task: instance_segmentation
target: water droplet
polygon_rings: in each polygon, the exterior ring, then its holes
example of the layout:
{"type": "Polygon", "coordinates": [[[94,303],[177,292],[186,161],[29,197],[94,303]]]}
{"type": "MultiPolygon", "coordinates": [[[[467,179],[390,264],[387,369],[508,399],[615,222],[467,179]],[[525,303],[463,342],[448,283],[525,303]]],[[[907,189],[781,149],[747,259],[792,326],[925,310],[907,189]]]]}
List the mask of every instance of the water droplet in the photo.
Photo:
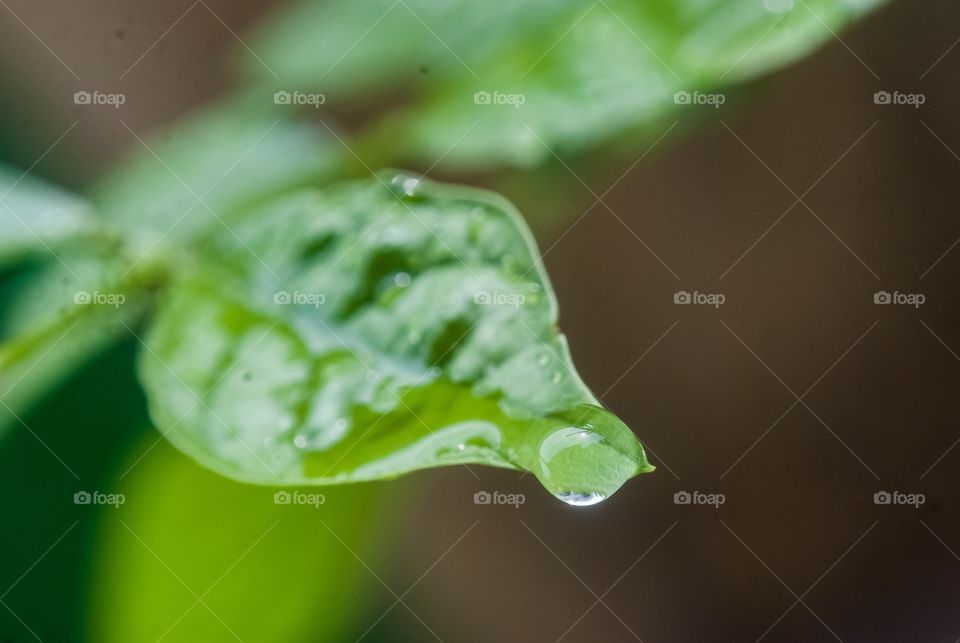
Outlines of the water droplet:
{"type": "Polygon", "coordinates": [[[304,449],[307,445],[308,441],[306,436],[302,434],[298,434],[294,439],[294,444],[297,448],[304,449]]]}
{"type": "Polygon", "coordinates": [[[422,334],[418,331],[414,330],[410,330],[407,336],[408,343],[412,344],[416,344],[420,342],[422,338],[422,334]]]}
{"type": "Polygon", "coordinates": [[[541,367],[546,367],[549,363],[549,355],[543,352],[537,359],[537,365],[541,367]]]}
{"type": "Polygon", "coordinates": [[[563,375],[558,371],[551,376],[551,382],[555,384],[561,382],[563,375]]]}
{"type": "Polygon", "coordinates": [[[394,279],[395,283],[398,287],[403,288],[409,286],[412,280],[411,276],[405,272],[400,272],[396,274],[394,279]]]}
{"type": "Polygon", "coordinates": [[[392,185],[400,188],[404,196],[409,197],[413,197],[418,195],[421,182],[420,179],[409,175],[397,175],[391,180],[392,185]]]}
{"type": "Polygon", "coordinates": [[[345,431],[348,425],[348,421],[344,418],[340,418],[336,420],[333,426],[334,431],[335,431],[339,434],[345,431]]]}
{"type": "Polygon", "coordinates": [[[555,497],[569,505],[573,506],[582,507],[595,505],[605,500],[605,496],[596,492],[556,492],[555,497]]]}

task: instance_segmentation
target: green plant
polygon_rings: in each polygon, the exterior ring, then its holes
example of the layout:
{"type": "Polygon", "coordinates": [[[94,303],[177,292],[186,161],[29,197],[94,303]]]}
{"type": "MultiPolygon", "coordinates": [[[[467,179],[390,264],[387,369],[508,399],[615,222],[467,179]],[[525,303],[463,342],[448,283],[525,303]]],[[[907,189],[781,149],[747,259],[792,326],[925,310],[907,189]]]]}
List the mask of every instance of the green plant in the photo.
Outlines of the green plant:
{"type": "MultiPolygon", "coordinates": [[[[137,239],[151,247],[135,255],[130,247],[139,229],[86,236],[94,228],[77,225],[55,241],[82,254],[60,253],[68,271],[74,262],[89,262],[86,289],[74,292],[74,305],[0,352],[6,375],[75,324],[120,324],[129,328],[130,318],[115,311],[129,306],[149,320],[139,368],[155,423],[168,439],[193,457],[232,478],[266,484],[332,484],[390,477],[425,467],[471,463],[530,470],[557,496],[575,505],[606,498],[632,476],[651,468],[632,432],[599,405],[575,373],[563,337],[556,332],[556,303],[531,239],[509,203],[481,192],[440,186],[408,175],[390,173],[321,189],[303,189],[235,213],[226,221],[213,217],[232,232],[222,236],[213,220],[204,228],[193,222],[187,233],[137,239]]],[[[16,191],[35,205],[51,195],[16,191]]],[[[38,242],[54,233],[50,227],[36,230],[38,242]]]]}
{"type": "Polygon", "coordinates": [[[94,206],[34,181],[0,175],[5,207],[0,213],[0,261],[10,264],[31,253],[55,252],[56,260],[26,281],[0,348],[0,384],[18,393],[4,400],[8,426],[63,372],[122,334],[146,325],[139,370],[155,424],[172,443],[202,463],[235,479],[267,484],[331,484],[378,479],[437,465],[480,464],[532,471],[549,491],[572,504],[588,504],[609,496],[632,476],[652,469],[634,435],[593,396],[577,376],[557,323],[556,301],[529,232],[510,204],[488,193],[444,186],[394,171],[342,183],[334,179],[368,171],[367,154],[378,162],[443,157],[445,166],[535,165],[624,134],[635,137],[682,105],[676,94],[749,78],[796,57],[878,2],[843,0],[740,6],[678,2],[651,8],[614,0],[582,9],[580,3],[527,0],[497,12],[480,2],[462,2],[456,11],[427,2],[365,4],[308,2],[261,31],[262,70],[237,96],[178,125],[162,142],[124,164],[94,189],[94,206]],[[432,73],[430,82],[418,78],[407,107],[389,112],[349,140],[262,99],[278,88],[308,87],[317,77],[336,102],[347,105],[360,96],[393,91],[416,64],[432,73]],[[378,34],[344,45],[379,10],[378,34]],[[510,106],[486,106],[487,86],[517,98],[510,106]],[[40,293],[59,307],[30,306],[40,293]],[[38,370],[37,356],[53,353],[38,370]]]}

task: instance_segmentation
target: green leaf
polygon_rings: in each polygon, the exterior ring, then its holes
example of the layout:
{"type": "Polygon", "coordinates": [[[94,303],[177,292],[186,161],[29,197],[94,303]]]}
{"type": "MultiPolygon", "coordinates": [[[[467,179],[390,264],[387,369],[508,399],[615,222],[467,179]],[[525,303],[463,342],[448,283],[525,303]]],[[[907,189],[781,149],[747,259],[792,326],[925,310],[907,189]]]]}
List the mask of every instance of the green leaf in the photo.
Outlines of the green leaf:
{"type": "Polygon", "coordinates": [[[105,219],[128,236],[133,251],[145,254],[161,252],[163,247],[176,249],[180,243],[213,228],[229,234],[228,218],[236,211],[300,186],[315,184],[334,172],[340,160],[341,147],[323,130],[307,123],[290,122],[272,111],[273,106],[269,99],[258,102],[245,98],[236,99],[196,113],[154,137],[141,141],[131,155],[94,188],[94,200],[105,219]]]}
{"type": "Polygon", "coordinates": [[[258,52],[258,59],[242,55],[243,72],[259,81],[287,89],[321,89],[330,103],[356,96],[408,89],[413,85],[427,85],[436,78],[448,78],[467,73],[463,64],[474,65],[527,38],[539,40],[544,32],[556,32],[582,8],[580,0],[517,0],[496,5],[470,0],[439,2],[432,0],[367,0],[361,3],[342,0],[327,2],[308,0],[282,7],[253,37],[250,48],[258,52]]]}
{"type": "Polygon", "coordinates": [[[0,166],[0,266],[12,263],[30,254],[54,254],[64,241],[93,233],[96,227],[88,205],[80,198],[28,175],[0,166]]]}
{"type": "Polygon", "coordinates": [[[640,443],[622,422],[601,407],[574,370],[564,337],[556,331],[557,305],[538,253],[518,213],[503,199],[480,191],[437,185],[407,175],[385,175],[292,196],[232,222],[237,237],[221,235],[202,242],[207,258],[187,263],[160,307],[139,366],[154,421],[176,446],[225,475],[250,482],[327,484],[378,479],[429,467],[474,463],[532,471],[553,494],[575,504],[593,502],[610,495],[632,476],[650,470],[640,443]]]}
{"type": "Polygon", "coordinates": [[[7,310],[0,333],[0,436],[8,427],[19,425],[24,414],[45,394],[82,363],[128,333],[124,325],[133,324],[145,305],[140,273],[127,275],[124,265],[115,254],[81,244],[61,249],[56,259],[17,279],[9,288],[6,304],[7,310]]]}
{"type": "Polygon", "coordinates": [[[374,543],[392,511],[369,485],[324,491],[322,504],[314,489],[315,504],[275,504],[273,490],[243,485],[212,474],[150,435],[133,449],[122,469],[127,474],[99,492],[124,495],[123,505],[98,507],[99,522],[89,590],[90,642],[115,643],[162,640],[167,643],[262,641],[277,643],[347,640],[364,613],[364,600],[375,580],[363,565],[378,565],[374,543]]]}
{"type": "Polygon", "coordinates": [[[478,71],[479,78],[462,73],[455,82],[442,84],[403,113],[389,115],[375,134],[428,163],[442,155],[448,166],[481,167],[503,163],[519,166],[536,166],[554,157],[583,153],[593,145],[628,135],[638,138],[660,129],[664,121],[695,109],[680,96],[707,95],[781,67],[833,38],[833,33],[880,2],[876,0],[809,0],[795,5],[789,0],[762,2],[675,2],[664,5],[622,0],[594,5],[552,49],[510,49],[478,71]],[[774,3],[793,7],[779,15],[765,8],[774,3]],[[491,104],[475,104],[478,96],[490,96],[491,104]],[[507,96],[505,104],[495,104],[498,96],[507,96]]]}
{"type": "Polygon", "coordinates": [[[532,0],[494,5],[480,0],[355,3],[350,0],[308,4],[264,29],[258,51],[288,86],[314,85],[315,89],[331,93],[330,105],[358,96],[400,90],[413,98],[405,109],[392,111],[364,140],[365,149],[393,151],[395,159],[432,163],[441,157],[445,166],[472,169],[500,165],[535,166],[557,155],[571,155],[626,136],[640,139],[690,105],[675,102],[676,92],[706,93],[751,79],[792,62],[834,38],[835,33],[884,1],[880,0],[770,0],[732,3],[725,0],[678,0],[656,3],[614,0],[591,4],[532,0]],[[341,57],[328,49],[348,38],[351,45],[341,57]],[[475,28],[474,18],[481,15],[490,28],[475,28]],[[429,75],[418,72],[420,65],[430,68],[429,75]]]}

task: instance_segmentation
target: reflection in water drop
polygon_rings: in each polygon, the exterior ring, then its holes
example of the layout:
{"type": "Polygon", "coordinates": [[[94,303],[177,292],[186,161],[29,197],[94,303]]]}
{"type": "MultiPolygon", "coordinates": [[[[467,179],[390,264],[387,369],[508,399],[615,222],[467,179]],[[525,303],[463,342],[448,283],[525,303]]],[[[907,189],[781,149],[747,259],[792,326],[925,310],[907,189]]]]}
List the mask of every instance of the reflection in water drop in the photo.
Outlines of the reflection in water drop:
{"type": "Polygon", "coordinates": [[[604,449],[605,440],[601,435],[585,427],[568,426],[553,432],[544,439],[540,447],[541,468],[544,484],[558,499],[571,506],[590,506],[602,502],[608,496],[597,491],[570,491],[571,488],[579,487],[581,478],[576,472],[585,456],[583,449],[599,448],[604,449]]]}
{"type": "Polygon", "coordinates": [[[540,451],[541,458],[547,465],[561,453],[571,448],[578,447],[586,447],[603,441],[601,436],[585,428],[573,427],[567,427],[554,432],[545,438],[541,444],[540,451]]]}
{"type": "Polygon", "coordinates": [[[556,492],[555,497],[569,505],[581,507],[595,505],[605,500],[606,496],[596,492],[556,492]]]}

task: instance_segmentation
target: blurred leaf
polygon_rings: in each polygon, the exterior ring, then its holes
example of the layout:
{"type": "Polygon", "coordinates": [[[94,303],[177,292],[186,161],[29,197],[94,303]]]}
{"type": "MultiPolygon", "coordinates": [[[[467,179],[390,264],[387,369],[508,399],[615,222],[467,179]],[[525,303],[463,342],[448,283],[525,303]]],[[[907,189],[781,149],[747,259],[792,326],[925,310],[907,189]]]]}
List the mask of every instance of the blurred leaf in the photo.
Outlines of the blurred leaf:
{"type": "Polygon", "coordinates": [[[180,242],[213,228],[229,235],[225,220],[233,211],[247,207],[291,189],[319,182],[335,171],[342,149],[325,131],[309,124],[292,122],[273,112],[272,94],[259,103],[250,98],[236,99],[201,111],[141,143],[133,153],[94,188],[94,200],[105,218],[115,227],[127,233],[134,248],[147,255],[165,243],[175,249],[180,242]]]}
{"type": "Polygon", "coordinates": [[[770,0],[733,3],[723,0],[679,0],[649,4],[632,0],[605,0],[594,4],[532,0],[495,5],[477,0],[419,0],[363,2],[336,0],[321,4],[310,2],[264,29],[258,51],[288,86],[312,84],[315,89],[331,92],[330,104],[364,94],[401,90],[414,96],[411,105],[387,116],[363,141],[364,149],[392,150],[394,159],[431,163],[440,158],[448,167],[481,168],[503,164],[535,166],[557,154],[570,155],[626,135],[637,137],[679,109],[691,109],[676,92],[703,93],[756,77],[800,58],[884,0],[770,0]],[[430,69],[429,80],[416,70],[422,64],[430,69]]]}
{"type": "Polygon", "coordinates": [[[143,429],[148,421],[141,391],[132,375],[134,343],[131,339],[106,352],[84,367],[22,417],[31,429],[9,432],[0,445],[0,506],[4,528],[0,530],[0,584],[4,589],[4,607],[0,607],[0,641],[12,643],[41,640],[50,643],[80,643],[87,640],[83,635],[84,607],[90,592],[88,573],[95,521],[91,519],[90,507],[74,505],[73,496],[79,489],[107,489],[119,459],[126,457],[134,432],[143,437],[156,437],[143,429]]]}
{"type": "Polygon", "coordinates": [[[0,166],[0,266],[11,263],[29,254],[47,255],[56,253],[57,247],[66,240],[93,233],[96,227],[88,205],[80,198],[31,176],[0,166]]]}
{"type": "Polygon", "coordinates": [[[177,447],[225,475],[252,482],[329,484],[384,478],[427,467],[472,463],[531,470],[552,493],[572,503],[593,502],[610,495],[632,476],[650,470],[639,442],[623,423],[601,407],[574,370],[564,337],[556,331],[556,302],[535,247],[517,212],[504,200],[489,193],[429,183],[406,175],[385,175],[291,197],[233,222],[236,237],[220,235],[201,244],[210,262],[186,268],[159,307],[140,367],[155,423],[177,447]]]}
{"type": "Polygon", "coordinates": [[[85,246],[63,248],[58,254],[58,258],[21,277],[9,289],[7,314],[0,330],[0,436],[6,428],[20,424],[22,415],[44,394],[84,361],[127,333],[124,324],[131,325],[143,309],[144,299],[135,277],[124,277],[124,266],[117,257],[85,246]]]}
{"type": "Polygon", "coordinates": [[[467,61],[472,65],[496,55],[525,39],[541,40],[543,33],[554,33],[582,9],[581,0],[517,0],[497,5],[471,0],[367,0],[363,2],[306,0],[286,5],[254,35],[252,46],[263,63],[243,56],[246,74],[284,89],[321,89],[329,100],[337,101],[358,95],[373,94],[409,89],[412,84],[428,84],[437,77],[448,78],[467,73],[464,67],[467,61]]]}
{"type": "Polygon", "coordinates": [[[89,640],[102,643],[161,640],[166,643],[211,643],[241,641],[248,643],[293,643],[342,640],[368,608],[366,598],[373,577],[363,565],[376,566],[374,538],[383,531],[376,524],[391,513],[368,484],[311,495],[286,492],[289,504],[276,504],[273,490],[243,485],[212,474],[168,446],[155,433],[136,446],[121,470],[130,472],[100,493],[123,494],[123,505],[100,509],[99,536],[92,563],[89,640]]]}
{"type": "Polygon", "coordinates": [[[582,153],[597,143],[613,141],[626,134],[639,136],[680,110],[690,110],[698,99],[724,101],[726,97],[710,97],[725,85],[743,81],[786,64],[833,37],[833,32],[879,2],[872,0],[806,0],[795,5],[789,0],[761,2],[680,2],[651,4],[624,0],[612,0],[592,6],[552,49],[509,50],[479,71],[479,79],[463,73],[456,82],[442,85],[401,114],[389,116],[379,127],[377,137],[387,137],[416,158],[431,161],[444,155],[445,164],[475,168],[503,163],[534,167],[553,157],[582,153]],[[776,4],[791,6],[783,14],[772,13],[765,6],[776,4]],[[451,141],[460,141],[450,150],[451,141]]]}

